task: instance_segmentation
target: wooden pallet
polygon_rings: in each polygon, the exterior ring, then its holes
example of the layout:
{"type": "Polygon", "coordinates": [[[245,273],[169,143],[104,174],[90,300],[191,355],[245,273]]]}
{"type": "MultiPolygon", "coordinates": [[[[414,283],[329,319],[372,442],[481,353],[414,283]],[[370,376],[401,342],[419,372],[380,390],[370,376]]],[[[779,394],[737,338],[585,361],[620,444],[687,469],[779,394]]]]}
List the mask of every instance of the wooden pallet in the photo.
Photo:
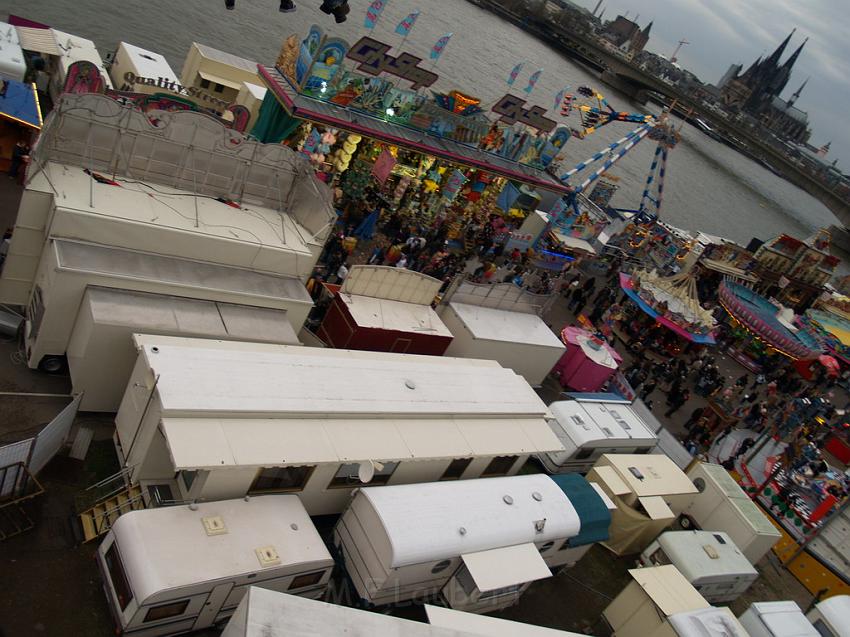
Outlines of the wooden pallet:
{"type": "Polygon", "coordinates": [[[105,534],[122,514],[134,510],[144,509],[145,505],[140,485],[133,485],[97,503],[85,511],[79,514],[79,519],[83,532],[83,542],[89,542],[105,534]]]}

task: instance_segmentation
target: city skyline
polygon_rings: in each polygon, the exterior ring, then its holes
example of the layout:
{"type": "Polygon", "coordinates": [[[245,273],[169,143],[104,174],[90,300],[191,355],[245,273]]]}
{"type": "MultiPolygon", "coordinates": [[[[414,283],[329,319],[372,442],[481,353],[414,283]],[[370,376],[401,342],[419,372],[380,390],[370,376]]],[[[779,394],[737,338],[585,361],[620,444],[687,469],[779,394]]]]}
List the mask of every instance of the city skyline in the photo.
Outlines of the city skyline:
{"type": "MultiPolygon", "coordinates": [[[[683,67],[693,71],[704,83],[717,84],[731,64],[742,64],[745,70],[760,56],[769,55],[791,30],[797,28],[792,44],[795,49],[807,36],[809,40],[781,97],[788,99],[807,78],[811,78],[796,105],[808,113],[812,132],[811,145],[818,147],[832,140],[829,160],[838,159],[841,170],[850,171],[850,128],[845,123],[845,106],[850,100],[850,80],[835,61],[850,59],[850,38],[842,39],[843,22],[829,19],[834,12],[826,0],[814,0],[806,7],[786,1],[770,3],[764,0],[740,3],[736,0],[717,0],[709,5],[697,0],[679,0],[672,11],[670,5],[660,0],[643,0],[637,5],[626,0],[605,0],[603,6],[606,20],[628,13],[632,20],[638,13],[641,26],[653,20],[654,27],[646,49],[669,58],[681,38],[691,43],[679,50],[678,61],[683,67]]],[[[581,4],[592,11],[598,0],[580,0],[581,4]]]]}

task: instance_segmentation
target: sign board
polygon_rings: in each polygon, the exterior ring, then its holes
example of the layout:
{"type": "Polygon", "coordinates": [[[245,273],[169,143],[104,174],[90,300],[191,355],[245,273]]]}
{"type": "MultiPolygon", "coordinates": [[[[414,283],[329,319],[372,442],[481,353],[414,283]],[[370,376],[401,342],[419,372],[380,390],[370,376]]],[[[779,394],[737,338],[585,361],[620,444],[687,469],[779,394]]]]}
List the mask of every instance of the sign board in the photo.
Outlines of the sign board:
{"type": "Polygon", "coordinates": [[[502,116],[499,121],[509,125],[519,122],[544,132],[550,132],[556,128],[557,122],[545,117],[546,110],[539,106],[533,106],[529,109],[523,108],[527,100],[508,94],[507,94],[492,107],[492,111],[502,116]]]}
{"type": "Polygon", "coordinates": [[[402,53],[396,57],[388,53],[391,46],[364,35],[347,53],[348,58],[360,63],[356,68],[361,71],[374,76],[386,73],[411,81],[413,90],[433,85],[440,76],[419,66],[423,59],[408,53],[402,53]]]}

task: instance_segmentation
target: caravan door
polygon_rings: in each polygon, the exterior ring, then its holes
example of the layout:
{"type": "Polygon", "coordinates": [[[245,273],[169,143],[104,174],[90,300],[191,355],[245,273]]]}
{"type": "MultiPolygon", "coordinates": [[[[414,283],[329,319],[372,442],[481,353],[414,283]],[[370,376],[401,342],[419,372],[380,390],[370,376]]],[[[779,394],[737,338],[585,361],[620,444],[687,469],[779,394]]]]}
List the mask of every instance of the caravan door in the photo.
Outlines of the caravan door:
{"type": "Polygon", "coordinates": [[[211,626],[214,622],[221,608],[231,591],[234,585],[231,581],[217,586],[210,592],[206,601],[200,611],[192,630],[199,630],[211,626]]]}

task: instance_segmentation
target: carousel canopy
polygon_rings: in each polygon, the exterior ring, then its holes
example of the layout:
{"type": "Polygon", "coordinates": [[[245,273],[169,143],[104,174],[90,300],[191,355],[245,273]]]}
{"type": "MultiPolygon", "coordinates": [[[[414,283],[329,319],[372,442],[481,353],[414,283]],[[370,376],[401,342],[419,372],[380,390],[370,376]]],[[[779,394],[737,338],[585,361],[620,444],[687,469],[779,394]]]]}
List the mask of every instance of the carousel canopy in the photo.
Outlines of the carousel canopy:
{"type": "Polygon", "coordinates": [[[701,307],[697,293],[695,280],[692,273],[688,272],[669,277],[660,277],[655,272],[641,271],[634,277],[621,273],[620,278],[621,287],[628,297],[637,304],[640,309],[661,324],[685,339],[700,344],[714,344],[715,340],[710,332],[715,323],[711,313],[701,307]]]}
{"type": "Polygon", "coordinates": [[[376,118],[362,111],[357,111],[342,105],[311,98],[298,92],[277,68],[260,65],[258,70],[261,78],[288,114],[295,118],[341,129],[418,152],[481,170],[558,193],[565,193],[571,190],[556,178],[543,170],[518,163],[469,145],[443,137],[432,135],[427,132],[376,118]]]}
{"type": "Polygon", "coordinates": [[[804,330],[793,332],[785,326],[779,317],[781,308],[751,289],[737,283],[727,280],[721,283],[719,290],[719,299],[726,312],[769,346],[794,359],[816,359],[822,352],[822,347],[814,337],[804,330]]]}

